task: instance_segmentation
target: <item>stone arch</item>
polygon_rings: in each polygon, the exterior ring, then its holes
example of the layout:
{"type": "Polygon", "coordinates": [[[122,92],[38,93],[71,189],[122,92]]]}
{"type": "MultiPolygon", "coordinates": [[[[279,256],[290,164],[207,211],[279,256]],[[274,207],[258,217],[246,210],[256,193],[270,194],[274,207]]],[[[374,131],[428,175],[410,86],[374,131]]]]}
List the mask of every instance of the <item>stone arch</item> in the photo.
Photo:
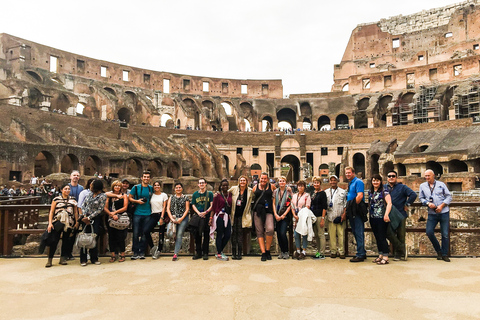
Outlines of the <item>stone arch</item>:
{"type": "Polygon", "coordinates": [[[296,181],[300,180],[300,163],[299,158],[294,155],[290,154],[285,156],[281,159],[281,163],[286,163],[290,166],[291,170],[287,173],[287,181],[296,181]]]}
{"type": "Polygon", "coordinates": [[[61,93],[52,99],[51,103],[51,107],[52,111],[54,109],[59,110],[63,112],[67,113],[70,106],[70,101],[68,97],[65,94],[61,93]]]}
{"type": "Polygon", "coordinates": [[[140,177],[142,174],[143,170],[143,166],[140,160],[139,159],[131,158],[133,159],[128,159],[125,165],[126,165],[126,171],[125,169],[127,175],[135,176],[136,177],[140,177]]]}
{"type": "Polygon", "coordinates": [[[130,123],[131,119],[131,113],[130,109],[126,108],[127,107],[123,107],[118,110],[117,115],[119,120],[128,123],[130,123]]]}
{"type": "Polygon", "coordinates": [[[250,166],[250,175],[253,177],[257,176],[255,177],[259,178],[261,173],[262,173],[262,167],[257,163],[255,163],[250,166]]]}
{"type": "Polygon", "coordinates": [[[225,155],[223,155],[223,157],[225,165],[225,168],[227,175],[225,176],[230,177],[230,172],[229,163],[230,165],[229,157],[225,155]]]}
{"type": "Polygon", "coordinates": [[[150,161],[147,167],[147,170],[151,172],[151,176],[154,177],[158,177],[162,175],[162,165],[160,161],[156,160],[151,160],[153,161],[150,161]]]}
{"type": "Polygon", "coordinates": [[[303,121],[303,127],[302,129],[310,130],[312,127],[312,123],[310,119],[306,117],[304,117],[302,123],[303,121]]]}
{"type": "Polygon", "coordinates": [[[77,156],[73,154],[67,154],[62,158],[61,163],[61,170],[59,170],[63,173],[70,173],[74,170],[79,170],[79,161],[77,156]]]}
{"type": "Polygon", "coordinates": [[[102,162],[99,157],[98,157],[94,155],[89,155],[85,161],[84,168],[84,175],[88,176],[92,176],[96,173],[98,173],[102,172],[102,162]]]}
{"type": "Polygon", "coordinates": [[[340,173],[341,165],[340,163],[336,165],[335,168],[335,174],[339,179],[340,177],[340,173]]]}
{"type": "Polygon", "coordinates": [[[293,138],[290,138],[283,140],[280,146],[281,149],[294,149],[299,150],[300,146],[299,142],[295,139],[293,138]]]}
{"type": "Polygon", "coordinates": [[[34,108],[38,108],[40,107],[40,103],[43,101],[43,95],[40,90],[34,87],[33,87],[28,90],[28,106],[34,108]]]}
{"type": "Polygon", "coordinates": [[[232,116],[233,114],[233,107],[231,103],[225,101],[221,103],[221,107],[222,106],[224,110],[226,115],[228,116],[232,116]]]}
{"type": "Polygon", "coordinates": [[[53,155],[49,152],[47,151],[41,151],[36,155],[34,163],[34,175],[38,177],[44,177],[52,173],[54,169],[55,165],[55,159],[53,155]]]}
{"type": "Polygon", "coordinates": [[[104,87],[103,89],[110,94],[116,97],[117,95],[116,91],[113,88],[109,87],[104,87]]]}
{"type": "MultiPolygon", "coordinates": [[[[173,128],[174,124],[172,115],[171,115],[167,113],[163,113],[160,119],[160,126],[169,128],[173,128]]],[[[180,126],[180,123],[179,124],[180,126]]]]}
{"type": "Polygon", "coordinates": [[[177,179],[179,178],[181,173],[179,164],[175,161],[172,161],[167,164],[167,177],[174,178],[172,179],[177,179]]]}
{"type": "Polygon", "coordinates": [[[390,104],[393,98],[391,95],[386,95],[381,97],[378,101],[377,106],[375,112],[375,119],[376,119],[375,123],[375,127],[386,127],[386,117],[388,105],[390,104]]]}
{"type": "Polygon", "coordinates": [[[277,118],[278,122],[282,122],[284,121],[290,124],[292,128],[296,128],[297,126],[297,116],[295,111],[289,108],[284,108],[278,111],[277,112],[277,118]]]}
{"type": "Polygon", "coordinates": [[[84,103],[78,102],[75,108],[75,114],[78,115],[84,115],[84,111],[86,107],[86,105],[84,103]]]}
{"type": "Polygon", "coordinates": [[[310,103],[306,102],[302,102],[300,106],[300,112],[302,117],[304,117],[311,118],[312,114],[312,109],[310,105],[310,103]]]}
{"type": "Polygon", "coordinates": [[[387,161],[383,166],[383,176],[382,176],[384,181],[388,180],[387,179],[387,176],[388,172],[394,170],[394,165],[392,161],[387,161]]]}
{"type": "Polygon", "coordinates": [[[323,115],[318,118],[317,125],[319,131],[329,131],[331,128],[331,121],[329,117],[325,115],[323,115]]]}
{"type": "Polygon", "coordinates": [[[35,81],[39,83],[43,83],[43,78],[36,72],[32,70],[27,70],[26,73],[35,81]]]}
{"type": "Polygon", "coordinates": [[[463,161],[457,160],[455,159],[448,162],[448,173],[464,172],[468,172],[468,168],[467,164],[463,161]]]}
{"type": "Polygon", "coordinates": [[[328,177],[329,173],[329,165],[325,163],[324,163],[320,165],[318,169],[318,173],[320,177],[328,177]]]}
{"type": "Polygon", "coordinates": [[[355,129],[366,128],[368,128],[368,122],[367,109],[369,105],[370,101],[370,98],[366,97],[361,99],[357,102],[354,119],[354,125],[355,129]]]}
{"type": "Polygon", "coordinates": [[[271,116],[264,116],[262,120],[262,131],[269,131],[273,130],[273,120],[271,116]]]}
{"type": "Polygon", "coordinates": [[[349,127],[349,120],[347,115],[343,114],[339,114],[336,118],[336,128],[337,130],[348,129],[349,127]]]}
{"type": "Polygon", "coordinates": [[[397,170],[398,176],[405,176],[407,175],[406,166],[401,163],[397,163],[397,170]]]}
{"type": "Polygon", "coordinates": [[[361,153],[355,153],[353,156],[353,167],[355,170],[357,176],[361,175],[362,178],[365,178],[365,156],[361,153]]]}
{"type": "Polygon", "coordinates": [[[372,154],[370,157],[370,175],[376,174],[380,174],[379,167],[379,163],[378,161],[380,156],[377,154],[372,154]]]}
{"type": "Polygon", "coordinates": [[[243,118],[250,124],[250,128],[253,132],[255,130],[254,119],[255,119],[254,115],[254,111],[253,107],[250,102],[243,102],[240,104],[240,108],[242,112],[243,116],[243,118]]]}
{"type": "Polygon", "coordinates": [[[344,92],[348,92],[349,90],[349,83],[345,83],[342,88],[343,93],[344,92]]]}
{"type": "Polygon", "coordinates": [[[443,173],[443,166],[439,163],[435,161],[428,161],[426,164],[426,169],[430,169],[434,171],[436,177],[440,177],[443,173]]]}

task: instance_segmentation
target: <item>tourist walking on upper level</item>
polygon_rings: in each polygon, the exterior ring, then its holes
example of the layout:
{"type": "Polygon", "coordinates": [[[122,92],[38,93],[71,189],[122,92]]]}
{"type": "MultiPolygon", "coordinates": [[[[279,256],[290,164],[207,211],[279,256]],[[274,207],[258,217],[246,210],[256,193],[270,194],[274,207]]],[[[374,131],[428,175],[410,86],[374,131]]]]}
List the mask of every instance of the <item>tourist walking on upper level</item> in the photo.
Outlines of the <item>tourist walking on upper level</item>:
{"type": "Polygon", "coordinates": [[[216,256],[216,260],[228,261],[228,258],[223,251],[231,236],[231,228],[232,194],[228,192],[229,186],[228,180],[224,179],[220,182],[219,191],[213,198],[212,211],[213,215],[209,218],[210,232],[210,236],[213,240],[215,231],[216,231],[216,247],[217,251],[216,256]]]}
{"type": "Polygon", "coordinates": [[[398,173],[392,170],[387,173],[387,184],[384,186],[390,195],[393,207],[394,207],[402,214],[403,218],[396,230],[389,228],[387,230],[387,237],[393,246],[394,260],[407,260],[407,253],[405,244],[406,230],[406,222],[408,207],[414,202],[417,197],[417,194],[407,186],[401,183],[397,182],[398,173]]]}
{"type": "MultiPolygon", "coordinates": [[[[103,182],[100,180],[94,180],[91,185],[91,189],[92,193],[88,194],[81,208],[81,214],[79,218],[83,227],[83,228],[90,228],[98,236],[99,229],[101,222],[103,209],[104,210],[107,197],[103,191],[103,182]]],[[[98,260],[98,240],[95,247],[96,248],[89,249],[89,255],[92,264],[101,264],[98,260]]],[[[87,250],[81,247],[80,252],[80,262],[82,266],[87,266],[87,250]]]]}
{"type": "Polygon", "coordinates": [[[392,206],[390,194],[384,189],[382,177],[378,174],[374,174],[371,179],[371,187],[369,191],[369,206],[370,224],[377,243],[377,247],[379,255],[373,262],[379,265],[385,265],[389,263],[389,246],[387,242],[387,228],[391,228],[389,224],[390,220],[389,216],[392,206]]]}
{"type": "Polygon", "coordinates": [[[164,224],[167,203],[168,201],[168,196],[161,190],[161,181],[155,181],[153,185],[154,192],[152,196],[150,201],[152,213],[146,227],[145,234],[146,240],[151,249],[151,254],[153,259],[158,259],[163,248],[165,229],[165,222],[164,224]],[[158,224],[159,226],[159,234],[158,245],[154,245],[151,233],[158,224]]]}
{"type": "Polygon", "coordinates": [[[199,190],[195,191],[192,196],[192,204],[193,214],[200,216],[198,226],[192,226],[194,231],[196,253],[193,257],[194,260],[199,259],[203,256],[203,260],[208,260],[209,242],[210,236],[209,238],[210,229],[208,225],[212,208],[213,198],[213,192],[205,190],[207,186],[205,178],[200,178],[198,181],[199,190]]]}
{"type": "Polygon", "coordinates": [[[311,240],[313,235],[313,224],[317,220],[310,209],[311,205],[311,197],[305,190],[306,186],[306,182],[300,179],[297,183],[298,192],[293,195],[292,200],[292,211],[294,219],[294,234],[296,250],[293,255],[293,258],[300,260],[304,260],[306,257],[306,250],[309,240],[311,240]],[[301,210],[305,208],[309,210],[301,210]]]}
{"type": "Polygon", "coordinates": [[[351,167],[345,167],[345,175],[348,181],[347,200],[347,216],[349,219],[356,243],[357,248],[355,257],[351,258],[349,262],[363,262],[366,258],[364,227],[364,223],[367,219],[364,200],[364,184],[362,180],[358,179],[355,175],[355,169],[351,167]]]}
{"type": "Polygon", "coordinates": [[[111,196],[107,195],[108,199],[105,205],[105,212],[109,218],[108,228],[109,248],[111,255],[109,262],[114,263],[117,259],[118,256],[119,262],[125,262],[125,242],[128,230],[128,225],[118,225],[114,222],[110,222],[110,220],[117,221],[120,219],[126,219],[125,215],[127,215],[126,211],[128,206],[128,198],[126,194],[122,192],[122,184],[118,179],[111,184],[111,196]]]}
{"type": "Polygon", "coordinates": [[[70,196],[70,187],[68,184],[61,187],[61,195],[53,199],[50,210],[48,220],[48,226],[47,228],[48,232],[53,232],[53,242],[50,247],[47,264],[44,267],[51,267],[53,258],[60,238],[62,238],[61,256],[60,259],[59,264],[66,265],[69,251],[70,238],[78,218],[77,203],[75,199],[70,196]]]}
{"type": "Polygon", "coordinates": [[[273,211],[273,191],[275,190],[275,186],[269,183],[269,178],[267,173],[261,173],[259,183],[253,187],[253,192],[255,196],[255,200],[253,208],[254,212],[254,219],[255,229],[261,252],[262,252],[261,261],[272,260],[270,250],[273,239],[274,230],[273,211]]]}
{"type": "Polygon", "coordinates": [[[129,201],[136,204],[132,222],[133,230],[132,260],[145,259],[146,241],[145,232],[147,224],[150,218],[151,212],[150,200],[153,193],[153,187],[149,184],[151,175],[149,171],[144,171],[142,175],[142,179],[141,183],[133,187],[129,195],[129,201]]]}
{"type": "Polygon", "coordinates": [[[326,189],[325,192],[327,199],[327,216],[325,220],[327,221],[327,228],[329,236],[330,246],[331,258],[336,258],[338,254],[341,259],[345,259],[344,242],[344,232],[346,228],[346,191],[338,186],[339,179],[336,175],[332,175],[329,180],[330,188],[326,189]]]}
{"type": "Polygon", "coordinates": [[[189,219],[188,214],[190,207],[190,202],[187,196],[183,194],[183,183],[177,182],[174,186],[174,190],[175,194],[170,197],[167,204],[167,212],[170,219],[171,228],[175,228],[176,237],[175,241],[175,245],[174,254],[172,260],[177,262],[178,258],[178,254],[181,248],[182,242],[183,234],[188,224],[189,219]]]}
{"type": "Polygon", "coordinates": [[[272,205],[274,216],[276,221],[276,225],[277,235],[280,251],[278,258],[281,259],[289,259],[289,254],[287,232],[289,226],[291,222],[291,209],[292,193],[286,186],[286,177],[282,176],[278,179],[279,188],[275,189],[273,193],[273,205],[272,205]]]}
{"type": "Polygon", "coordinates": [[[449,205],[452,199],[451,193],[443,182],[436,180],[433,170],[427,169],[424,174],[426,181],[420,185],[419,196],[420,201],[424,206],[428,206],[428,216],[426,228],[426,234],[432,243],[434,248],[437,253],[437,260],[442,260],[446,262],[451,262],[448,256],[449,250],[449,205]],[[435,235],[434,232],[435,227],[440,222],[441,238],[441,247],[435,235]]]}
{"type": "Polygon", "coordinates": [[[325,230],[325,221],[327,206],[327,200],[326,193],[322,191],[321,184],[321,178],[317,176],[312,178],[314,190],[313,194],[311,197],[311,209],[317,219],[315,223],[314,227],[317,249],[314,259],[325,259],[325,249],[326,245],[325,230]]]}
{"type": "Polygon", "coordinates": [[[252,228],[251,204],[253,199],[253,194],[252,190],[248,185],[248,178],[243,175],[239,177],[237,186],[232,186],[228,191],[232,193],[232,211],[231,218],[233,222],[232,230],[232,259],[237,260],[241,260],[243,251],[243,240],[244,228],[252,228]]]}

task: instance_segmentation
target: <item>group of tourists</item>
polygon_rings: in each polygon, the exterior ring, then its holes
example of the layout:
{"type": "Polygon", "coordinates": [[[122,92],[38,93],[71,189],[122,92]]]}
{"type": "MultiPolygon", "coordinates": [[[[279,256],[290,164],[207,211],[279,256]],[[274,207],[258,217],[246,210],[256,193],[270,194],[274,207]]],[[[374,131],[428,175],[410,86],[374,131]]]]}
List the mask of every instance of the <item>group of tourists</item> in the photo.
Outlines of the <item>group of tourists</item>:
{"type": "MultiPolygon", "coordinates": [[[[103,181],[91,178],[84,188],[78,184],[80,176],[79,171],[73,171],[69,183],[60,187],[61,194],[53,199],[51,206],[46,234],[50,239],[48,243],[50,249],[46,267],[52,267],[52,260],[60,239],[62,239],[60,265],[74,259],[72,252],[75,242],[80,249],[80,264],[85,267],[89,259],[92,264],[99,264],[96,238],[101,227],[106,223],[109,237],[110,262],[125,262],[125,243],[129,225],[133,231],[132,260],[144,259],[148,248],[153,259],[158,259],[163,248],[165,233],[175,241],[172,260],[177,262],[185,231],[190,231],[195,240],[195,254],[191,258],[209,260],[209,241],[215,239],[215,259],[223,261],[230,260],[223,252],[229,240],[232,245],[232,260],[241,260],[243,253],[243,237],[248,228],[255,230],[261,254],[261,261],[272,260],[271,249],[275,228],[280,250],[278,259],[290,259],[287,231],[293,225],[295,244],[293,259],[305,260],[308,242],[316,239],[316,252],[311,258],[325,260],[325,227],[328,231],[330,242],[330,257],[345,259],[344,234],[348,219],[357,245],[356,255],[349,262],[363,262],[366,258],[364,230],[368,218],[378,247],[378,257],[372,261],[379,265],[389,264],[390,250],[387,239],[393,244],[393,260],[407,260],[405,241],[407,210],[418,196],[413,190],[397,181],[397,172],[389,171],[385,185],[379,174],[372,175],[367,205],[364,198],[365,187],[363,181],[357,178],[353,167],[345,167],[345,175],[348,181],[348,190],[338,187],[339,179],[335,174],[329,177],[329,189],[321,189],[321,178],[313,177],[313,194],[306,192],[307,183],[302,180],[297,182],[297,191],[294,195],[284,176],[278,178],[278,186],[272,183],[266,173],[261,173],[259,183],[250,188],[247,176],[240,176],[236,186],[230,186],[227,179],[222,180],[216,193],[208,190],[205,178],[198,179],[198,189],[190,198],[183,193],[183,186],[181,182],[174,183],[174,192],[169,198],[161,189],[161,181],[156,181],[150,186],[150,171],[143,172],[141,182],[129,190],[130,184],[127,180],[112,182],[110,192],[103,192],[103,181]],[[153,242],[152,233],[157,225],[159,229],[158,243],[153,242]]],[[[437,252],[439,260],[450,261],[448,257],[448,234],[450,194],[445,184],[436,180],[432,170],[426,170],[425,175],[426,182],[420,185],[420,202],[428,207],[427,234],[437,252]],[[441,226],[442,241],[441,246],[433,233],[438,222],[441,226]]]]}

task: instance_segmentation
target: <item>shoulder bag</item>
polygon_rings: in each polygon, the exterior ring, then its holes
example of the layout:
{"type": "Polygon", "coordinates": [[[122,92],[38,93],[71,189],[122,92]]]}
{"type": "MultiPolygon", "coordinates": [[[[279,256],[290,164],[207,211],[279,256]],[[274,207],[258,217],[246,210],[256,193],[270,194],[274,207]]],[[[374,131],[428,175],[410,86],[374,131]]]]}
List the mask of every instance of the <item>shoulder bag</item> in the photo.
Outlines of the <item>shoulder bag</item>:
{"type": "Polygon", "coordinates": [[[93,221],[92,221],[90,226],[91,228],[91,232],[87,234],[86,230],[87,226],[84,227],[82,231],[78,234],[76,239],[76,243],[75,243],[78,248],[88,249],[92,249],[96,247],[96,235],[93,231],[93,221]]]}

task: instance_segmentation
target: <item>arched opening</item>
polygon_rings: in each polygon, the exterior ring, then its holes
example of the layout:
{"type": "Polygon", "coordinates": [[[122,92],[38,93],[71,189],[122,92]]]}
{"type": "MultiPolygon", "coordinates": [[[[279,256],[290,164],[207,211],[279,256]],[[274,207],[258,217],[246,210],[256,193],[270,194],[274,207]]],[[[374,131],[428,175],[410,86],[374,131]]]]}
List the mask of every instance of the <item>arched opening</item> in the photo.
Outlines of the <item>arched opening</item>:
{"type": "Polygon", "coordinates": [[[126,163],[126,174],[129,175],[137,177],[140,177],[142,174],[143,170],[143,166],[140,160],[136,159],[128,159],[126,163]]]}
{"type": "Polygon", "coordinates": [[[252,164],[250,168],[250,174],[253,180],[258,180],[262,172],[262,167],[258,164],[254,163],[256,164],[252,164]]]}
{"type": "Polygon", "coordinates": [[[320,177],[324,178],[328,178],[329,172],[329,165],[324,163],[325,164],[321,164],[319,167],[318,173],[320,177]]]}
{"type": "Polygon", "coordinates": [[[307,118],[304,118],[303,121],[303,129],[306,130],[310,130],[312,126],[311,120],[307,118]]]}
{"type": "Polygon", "coordinates": [[[42,83],[43,81],[42,77],[37,73],[33,71],[29,70],[27,71],[26,71],[29,76],[34,80],[39,83],[42,83]]]}
{"type": "Polygon", "coordinates": [[[430,169],[434,171],[436,177],[439,178],[443,173],[443,169],[442,165],[435,161],[428,161],[426,164],[426,169],[430,169]]]}
{"type": "Polygon", "coordinates": [[[341,165],[340,163],[336,165],[335,168],[335,174],[339,179],[340,177],[340,169],[341,165]]]}
{"type": "Polygon", "coordinates": [[[415,93],[411,92],[407,92],[399,97],[395,106],[392,110],[392,124],[395,125],[407,125],[408,123],[408,117],[407,117],[405,112],[410,112],[411,109],[409,105],[413,102],[413,100],[415,93]]]}
{"type": "Polygon", "coordinates": [[[292,127],[290,123],[285,121],[282,121],[278,123],[278,126],[280,130],[283,130],[292,129],[292,127]]]}
{"type": "Polygon", "coordinates": [[[468,172],[468,167],[466,163],[462,161],[454,159],[454,160],[449,161],[448,166],[448,171],[449,173],[462,172],[468,172]]]}
{"type": "Polygon", "coordinates": [[[321,131],[329,131],[331,128],[331,122],[329,117],[325,115],[319,117],[318,122],[318,130],[321,131]]]}
{"type": "Polygon", "coordinates": [[[370,165],[371,169],[370,171],[371,175],[377,174],[381,173],[379,171],[379,165],[378,161],[379,159],[379,155],[377,154],[372,154],[370,160],[370,165]]]}
{"type": "Polygon", "coordinates": [[[364,128],[368,128],[368,124],[367,109],[370,103],[369,98],[364,98],[360,100],[359,100],[357,104],[357,110],[355,111],[354,122],[354,127],[357,129],[364,128]]]}
{"type": "Polygon", "coordinates": [[[336,129],[339,130],[345,129],[349,129],[349,123],[348,116],[344,114],[341,114],[336,117],[336,129]]]}
{"type": "Polygon", "coordinates": [[[282,167],[281,170],[282,175],[286,175],[287,181],[291,182],[295,182],[299,180],[300,180],[300,162],[298,158],[296,156],[292,155],[285,155],[281,160],[282,167]]]}
{"type": "Polygon", "coordinates": [[[300,106],[300,108],[301,116],[304,117],[310,118],[312,114],[312,109],[309,103],[307,102],[303,102],[300,106]]]}
{"type": "Polygon", "coordinates": [[[394,166],[393,162],[389,161],[388,161],[384,164],[383,169],[383,176],[382,176],[385,181],[386,181],[388,172],[394,170],[394,166]]]}
{"type": "Polygon", "coordinates": [[[195,111],[194,125],[194,129],[199,130],[201,129],[200,119],[200,115],[198,111],[195,111]]]}
{"type": "Polygon", "coordinates": [[[251,131],[251,126],[250,122],[246,119],[244,119],[244,124],[245,130],[243,130],[247,132],[251,131]]]}
{"type": "Polygon", "coordinates": [[[43,152],[39,152],[35,158],[34,169],[34,175],[38,177],[44,177],[52,173],[53,173],[53,169],[55,164],[55,160],[52,154],[46,151],[41,151],[43,152]]]}
{"type": "Polygon", "coordinates": [[[147,170],[151,172],[151,177],[160,177],[162,173],[162,166],[160,162],[156,160],[151,160],[148,165],[147,170]]]}
{"type": "Polygon", "coordinates": [[[134,92],[130,91],[125,91],[126,97],[127,97],[126,100],[127,103],[130,103],[135,106],[137,98],[137,96],[134,92]]]}
{"type": "Polygon", "coordinates": [[[180,175],[180,167],[177,162],[173,161],[171,162],[169,162],[167,166],[167,177],[174,178],[172,179],[177,179],[180,175]]]}
{"type": "Polygon", "coordinates": [[[393,98],[391,97],[393,96],[383,96],[378,102],[375,114],[378,121],[377,120],[378,127],[386,127],[386,115],[388,106],[391,102],[393,98]]]}
{"type": "MultiPolygon", "coordinates": [[[[365,178],[365,156],[361,153],[355,153],[353,156],[353,167],[355,170],[357,177],[365,178]]],[[[378,161],[377,164],[378,166],[378,161]]]]}
{"type": "Polygon", "coordinates": [[[77,102],[77,105],[75,109],[75,113],[78,115],[83,115],[84,113],[85,106],[84,104],[79,102],[78,104],[77,102]]]}
{"type": "Polygon", "coordinates": [[[291,128],[295,128],[297,127],[296,120],[297,119],[296,112],[291,109],[287,108],[286,108],[279,110],[277,113],[277,119],[279,123],[279,128],[280,126],[280,122],[286,122],[290,124],[291,128]]]}
{"type": "Polygon", "coordinates": [[[122,107],[124,108],[119,109],[117,115],[119,120],[124,122],[126,123],[130,123],[131,117],[131,112],[128,108],[122,107]]]}
{"type": "Polygon", "coordinates": [[[407,174],[405,165],[401,164],[403,163],[398,163],[397,166],[397,170],[398,176],[406,176],[407,174]]]}
{"type": "Polygon", "coordinates": [[[273,119],[269,116],[265,116],[262,120],[262,131],[269,131],[273,130],[273,119]]]}
{"type": "Polygon", "coordinates": [[[231,116],[232,114],[232,108],[230,104],[226,102],[222,102],[221,104],[227,116],[231,116]]]}
{"type": "Polygon", "coordinates": [[[176,124],[178,130],[179,128],[180,130],[181,124],[181,123],[180,119],[177,119],[177,126],[176,124]]]}
{"type": "Polygon", "coordinates": [[[35,88],[31,88],[29,91],[28,100],[28,106],[34,108],[39,108],[41,103],[43,99],[43,95],[39,90],[35,88]]]}
{"type": "Polygon", "coordinates": [[[70,102],[68,98],[65,94],[59,94],[56,98],[52,99],[51,104],[51,109],[54,110],[60,111],[66,113],[67,113],[70,106],[70,102]]]}
{"type": "Polygon", "coordinates": [[[167,114],[163,114],[160,119],[160,126],[165,127],[167,127],[167,122],[170,121],[172,122],[172,127],[173,125],[173,120],[171,115],[167,114]]]}
{"type": "Polygon", "coordinates": [[[343,85],[342,90],[344,92],[348,92],[349,90],[349,84],[347,83],[343,85]]]}
{"type": "Polygon", "coordinates": [[[74,170],[78,170],[79,168],[79,161],[77,157],[73,154],[68,154],[64,156],[61,161],[61,172],[64,173],[70,173],[74,170]]]}
{"type": "Polygon", "coordinates": [[[229,160],[228,156],[224,155],[223,154],[223,158],[225,162],[226,177],[229,178],[230,176],[229,160]]]}
{"type": "Polygon", "coordinates": [[[104,87],[104,90],[108,92],[110,94],[114,96],[116,96],[116,94],[115,90],[109,87],[104,87]]]}
{"type": "Polygon", "coordinates": [[[100,173],[102,170],[101,164],[101,160],[96,156],[90,156],[86,159],[84,167],[84,175],[88,176],[92,176],[96,173],[100,173]]]}

